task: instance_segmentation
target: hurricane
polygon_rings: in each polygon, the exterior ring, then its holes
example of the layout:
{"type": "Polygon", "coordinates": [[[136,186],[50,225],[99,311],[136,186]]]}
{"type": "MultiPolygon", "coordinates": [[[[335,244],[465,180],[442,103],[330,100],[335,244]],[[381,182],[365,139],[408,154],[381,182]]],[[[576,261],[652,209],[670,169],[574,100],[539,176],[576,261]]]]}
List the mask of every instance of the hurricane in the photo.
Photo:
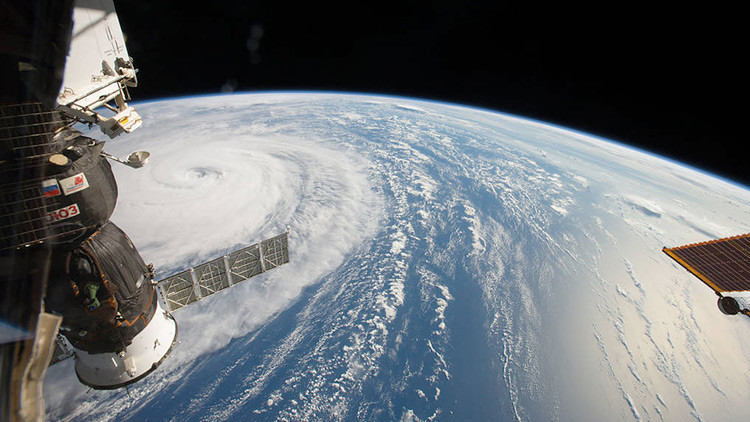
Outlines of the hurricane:
{"type": "Polygon", "coordinates": [[[71,361],[50,367],[45,382],[46,411],[52,420],[563,420],[737,420],[750,411],[750,342],[748,321],[719,314],[714,295],[661,252],[662,247],[750,231],[750,192],[747,188],[664,158],[580,132],[490,110],[417,99],[358,94],[285,92],[193,97],[135,104],[144,121],[141,130],[106,143],[105,150],[118,157],[143,149],[152,153],[148,165],[138,170],[112,163],[120,194],[112,220],[128,234],[146,261],[154,264],[159,279],[288,229],[290,263],[175,312],[179,342],[158,370],[127,390],[89,391],[76,383],[71,361]]]}

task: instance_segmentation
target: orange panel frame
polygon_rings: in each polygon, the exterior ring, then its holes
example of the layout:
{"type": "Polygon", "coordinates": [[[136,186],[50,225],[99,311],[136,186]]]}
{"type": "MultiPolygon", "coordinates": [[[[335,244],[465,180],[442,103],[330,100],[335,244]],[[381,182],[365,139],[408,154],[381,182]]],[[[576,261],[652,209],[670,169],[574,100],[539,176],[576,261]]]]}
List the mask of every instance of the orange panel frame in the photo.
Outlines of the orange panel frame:
{"type": "Polygon", "coordinates": [[[699,270],[693,265],[685,259],[681,258],[675,251],[683,249],[696,248],[702,246],[720,243],[727,243],[735,249],[745,255],[746,260],[742,261],[750,265],[750,249],[743,249],[730,241],[742,239],[750,238],[750,233],[730,237],[691,244],[670,248],[665,247],[661,250],[663,251],[687,270],[698,278],[720,295],[724,292],[733,291],[739,291],[735,290],[722,289],[720,280],[712,280],[709,275],[705,274],[699,270]]]}

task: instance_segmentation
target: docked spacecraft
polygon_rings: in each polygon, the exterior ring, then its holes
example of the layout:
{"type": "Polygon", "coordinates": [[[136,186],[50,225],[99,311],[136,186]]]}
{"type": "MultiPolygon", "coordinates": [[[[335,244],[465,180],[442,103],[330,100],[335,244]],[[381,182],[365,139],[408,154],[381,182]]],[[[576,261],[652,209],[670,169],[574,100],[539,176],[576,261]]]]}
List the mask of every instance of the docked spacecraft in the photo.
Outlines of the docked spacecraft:
{"type": "Polygon", "coordinates": [[[103,151],[104,143],[85,136],[77,128],[82,124],[98,127],[111,138],[140,128],[142,119],[130,104],[128,89],[137,85],[135,66],[127,51],[112,0],[37,0],[4,6],[2,18],[14,24],[3,27],[7,39],[19,39],[18,45],[5,45],[0,53],[3,65],[12,65],[13,78],[4,78],[0,103],[0,276],[3,280],[0,307],[0,327],[13,327],[0,332],[0,364],[11,371],[2,371],[2,381],[10,393],[0,403],[11,403],[2,413],[13,417],[39,410],[41,380],[48,363],[75,357],[75,368],[79,381],[98,390],[125,387],[152,372],[167,356],[176,340],[177,326],[171,312],[289,261],[287,232],[178,273],[162,281],[156,281],[154,267],[146,264],[124,231],[110,221],[118,197],[117,185],[108,159],[139,169],[148,161],[149,153],[140,150],[121,160],[103,151]]]}

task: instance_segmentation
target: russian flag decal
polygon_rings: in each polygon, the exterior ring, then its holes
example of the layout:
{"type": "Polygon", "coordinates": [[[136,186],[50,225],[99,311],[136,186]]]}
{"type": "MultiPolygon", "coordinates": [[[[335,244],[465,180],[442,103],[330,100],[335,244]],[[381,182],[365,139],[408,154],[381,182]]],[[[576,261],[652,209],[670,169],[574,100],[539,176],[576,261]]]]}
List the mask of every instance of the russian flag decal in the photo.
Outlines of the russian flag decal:
{"type": "Polygon", "coordinates": [[[50,179],[42,182],[41,187],[42,192],[44,197],[52,197],[57,196],[61,194],[60,188],[58,184],[56,179],[50,179]]]}

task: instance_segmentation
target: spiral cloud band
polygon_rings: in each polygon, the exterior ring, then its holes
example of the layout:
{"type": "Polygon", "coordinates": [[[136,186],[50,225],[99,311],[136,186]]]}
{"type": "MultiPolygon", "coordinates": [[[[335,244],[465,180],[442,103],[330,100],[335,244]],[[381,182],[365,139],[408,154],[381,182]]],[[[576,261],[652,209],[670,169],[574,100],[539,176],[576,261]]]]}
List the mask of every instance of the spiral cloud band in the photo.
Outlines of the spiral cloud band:
{"type": "Polygon", "coordinates": [[[191,98],[136,105],[145,123],[136,133],[106,143],[106,151],[122,157],[135,150],[150,150],[152,159],[143,169],[114,166],[121,194],[113,218],[130,236],[146,260],[155,264],[159,278],[276,234],[289,227],[290,263],[176,312],[180,341],[164,364],[129,391],[90,393],[75,385],[69,362],[51,367],[45,384],[49,414],[56,419],[265,420],[739,420],[750,410],[747,400],[750,341],[745,320],[727,319],[716,310],[714,296],[661,253],[661,247],[750,231],[750,195],[746,188],[631,148],[546,124],[468,107],[391,97],[304,93],[280,93],[191,98]]]}

